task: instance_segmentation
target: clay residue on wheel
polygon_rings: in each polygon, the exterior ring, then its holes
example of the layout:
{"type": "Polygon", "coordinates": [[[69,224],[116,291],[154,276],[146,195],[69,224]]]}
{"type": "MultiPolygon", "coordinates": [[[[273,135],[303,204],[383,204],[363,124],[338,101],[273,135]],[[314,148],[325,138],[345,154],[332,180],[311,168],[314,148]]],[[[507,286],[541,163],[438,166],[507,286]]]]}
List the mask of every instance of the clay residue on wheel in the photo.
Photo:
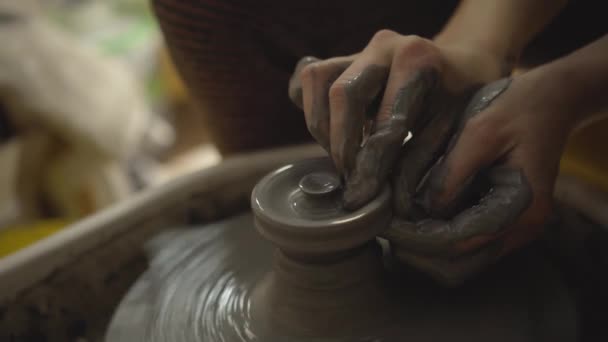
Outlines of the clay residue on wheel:
{"type": "MultiPolygon", "coordinates": [[[[120,305],[109,328],[106,340],[114,342],[250,342],[257,341],[280,342],[388,342],[409,340],[415,338],[428,341],[454,341],[487,342],[536,341],[538,334],[558,334],[569,341],[575,330],[573,323],[566,319],[572,315],[570,297],[563,291],[564,283],[547,260],[534,251],[520,253],[459,289],[446,290],[413,274],[408,270],[382,268],[393,291],[390,298],[399,309],[392,319],[397,323],[388,326],[376,335],[332,337],[320,336],[315,337],[287,336],[274,332],[264,332],[257,329],[251,320],[251,293],[272,269],[273,246],[258,236],[253,226],[251,214],[245,213],[208,225],[185,227],[165,233],[149,244],[150,266],[146,273],[138,279],[120,305]],[[529,317],[543,317],[551,314],[560,324],[539,327],[550,331],[541,331],[529,317]]],[[[346,310],[360,310],[355,300],[346,310]]],[[[353,267],[352,272],[357,273],[358,269],[353,267]]]]}

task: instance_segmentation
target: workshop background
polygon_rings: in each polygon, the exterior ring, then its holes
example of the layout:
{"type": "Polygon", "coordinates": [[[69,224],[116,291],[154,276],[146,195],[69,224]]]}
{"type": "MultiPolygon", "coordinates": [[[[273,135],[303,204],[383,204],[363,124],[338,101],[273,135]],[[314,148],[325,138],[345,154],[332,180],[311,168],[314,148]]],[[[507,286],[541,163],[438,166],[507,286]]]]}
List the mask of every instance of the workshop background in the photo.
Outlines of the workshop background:
{"type": "Polygon", "coordinates": [[[205,131],[190,105],[187,94],[174,70],[164,46],[160,32],[147,0],[92,0],[80,1],[58,0],[0,0],[0,181],[0,258],[16,251],[65,227],[71,223],[124,199],[146,187],[158,186],[182,174],[219,163],[220,156],[216,149],[205,140],[205,131]]]}
{"type": "MultiPolygon", "coordinates": [[[[0,0],[0,191],[0,258],[46,237],[76,221],[131,196],[142,189],[161,185],[189,172],[220,163],[221,156],[206,136],[200,113],[196,112],[170,60],[148,0],[0,0]]],[[[604,158],[606,121],[587,128],[572,138],[562,163],[562,173],[575,175],[600,189],[608,189],[608,160],[604,158]]]]}

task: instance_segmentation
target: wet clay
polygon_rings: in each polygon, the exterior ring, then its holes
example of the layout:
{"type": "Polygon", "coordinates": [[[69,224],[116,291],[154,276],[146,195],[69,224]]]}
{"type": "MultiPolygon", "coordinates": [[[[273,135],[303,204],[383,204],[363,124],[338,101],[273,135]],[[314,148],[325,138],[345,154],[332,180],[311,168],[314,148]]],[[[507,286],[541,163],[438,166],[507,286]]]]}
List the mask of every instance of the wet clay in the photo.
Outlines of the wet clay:
{"type": "Polygon", "coordinates": [[[387,227],[391,217],[390,208],[390,192],[388,187],[375,199],[357,211],[347,211],[342,204],[339,178],[330,158],[317,158],[295,163],[270,174],[259,181],[252,193],[252,206],[258,231],[277,246],[274,256],[273,269],[256,288],[252,297],[252,321],[262,330],[312,337],[331,337],[375,335],[385,322],[391,321],[397,309],[391,303],[382,272],[381,253],[377,245],[373,243],[377,234],[387,227]]]}
{"type": "Polygon", "coordinates": [[[396,219],[391,223],[391,227],[384,235],[392,244],[396,256],[405,263],[426,270],[441,282],[457,285],[473,274],[496,261],[502,253],[502,246],[500,242],[491,243],[468,255],[462,255],[466,245],[473,238],[491,241],[506,228],[510,226],[528,207],[532,200],[532,189],[523,171],[502,166],[490,166],[471,176],[452,199],[445,205],[439,207],[433,204],[434,197],[443,191],[443,183],[448,170],[439,154],[449,153],[462,133],[468,120],[484,110],[508,88],[511,80],[507,78],[489,84],[464,98],[444,96],[445,100],[434,106],[435,116],[405,147],[403,156],[394,175],[393,184],[396,219]],[[426,171],[434,162],[436,164],[426,176],[426,171]]]}
{"type": "MultiPolygon", "coordinates": [[[[469,120],[487,108],[501,95],[506,91],[511,83],[511,78],[505,78],[500,80],[487,84],[474,93],[467,105],[462,114],[458,115],[460,122],[454,134],[443,136],[450,141],[444,154],[448,154],[457,142],[469,120]]],[[[461,185],[461,189],[454,197],[449,204],[431,214],[445,217],[449,217],[462,210],[471,204],[470,200],[476,190],[483,186],[483,184],[472,184],[476,179],[483,178],[475,175],[461,185]]],[[[448,171],[446,166],[439,160],[431,170],[427,181],[422,186],[420,191],[423,195],[421,201],[423,206],[429,210],[432,206],[432,200],[433,196],[443,191],[443,183],[448,171]]]]}
{"type": "Polygon", "coordinates": [[[427,102],[428,97],[437,86],[439,79],[439,73],[434,69],[425,69],[414,73],[400,89],[396,94],[391,112],[382,116],[379,112],[374,122],[374,126],[371,134],[362,147],[356,151],[356,160],[353,166],[352,174],[347,175],[347,183],[344,198],[346,206],[351,209],[356,209],[374,197],[387,179],[401,151],[402,144],[408,133],[416,125],[421,125],[423,120],[423,105],[427,102]]]}
{"type": "MultiPolygon", "coordinates": [[[[437,94],[440,77],[439,72],[431,67],[414,72],[397,91],[393,99],[385,99],[385,89],[390,69],[382,65],[368,65],[359,73],[348,79],[341,80],[330,99],[331,88],[351,64],[352,58],[337,58],[321,61],[312,57],[305,57],[299,61],[289,83],[289,96],[295,104],[304,110],[302,92],[308,92],[305,114],[308,129],[317,142],[331,155],[340,173],[345,179],[347,183],[343,198],[345,207],[352,210],[358,209],[378,194],[392,170],[401,150],[402,144],[410,130],[417,130],[432,118],[446,112],[452,114],[462,109],[449,105],[447,110],[437,111],[437,105],[428,111],[423,110],[429,103],[430,96],[439,103],[446,103],[444,94],[437,94]],[[383,101],[389,101],[392,105],[390,110],[382,112],[380,106],[383,101]]],[[[447,119],[456,118],[458,115],[443,115],[447,119]]],[[[443,136],[451,136],[446,132],[443,136]]]]}
{"type": "Polygon", "coordinates": [[[439,160],[453,134],[467,104],[476,89],[474,87],[460,94],[453,94],[438,86],[430,91],[426,102],[416,126],[413,130],[413,137],[404,145],[399,158],[392,171],[392,185],[394,192],[393,200],[395,213],[400,217],[414,220],[427,218],[428,214],[423,212],[423,208],[418,208],[415,196],[419,187],[430,167],[439,160]]]}
{"type": "MultiPolygon", "coordinates": [[[[302,341],[430,341],[484,341],[576,341],[576,321],[574,307],[557,272],[545,258],[530,250],[523,250],[459,289],[444,289],[406,269],[378,266],[386,280],[386,292],[398,311],[384,324],[355,336],[351,334],[329,337],[318,332],[306,331],[306,336],[264,331],[251,320],[255,308],[252,302],[253,291],[277,268],[277,261],[273,262],[274,247],[255,233],[252,214],[245,213],[217,223],[200,227],[189,227],[161,235],[149,244],[150,268],[134,285],[117,310],[109,329],[106,341],[119,342],[201,342],[226,342],[263,341],[267,342],[302,341]],[[553,339],[542,338],[545,336],[558,336],[553,339]]],[[[335,327],[344,330],[358,328],[350,318],[366,307],[359,305],[363,298],[350,298],[351,302],[338,303],[326,296],[325,306],[343,306],[346,327],[335,327]]],[[[344,272],[335,278],[330,278],[331,273],[325,273],[326,287],[339,286],[344,272]]],[[[295,301],[307,298],[296,292],[284,294],[286,301],[295,301]]],[[[306,316],[298,319],[312,319],[323,312],[317,312],[313,305],[306,316]]],[[[357,273],[350,264],[349,276],[350,282],[357,273]]],[[[285,308],[270,306],[278,313],[285,308]]],[[[325,329],[335,328],[328,325],[325,329]]]]}
{"type": "MultiPolygon", "coordinates": [[[[342,111],[335,111],[331,113],[330,125],[332,130],[330,137],[331,143],[332,156],[338,167],[338,171],[348,179],[350,177],[349,173],[355,168],[356,157],[361,147],[363,136],[364,127],[370,118],[370,113],[375,118],[376,110],[373,105],[378,103],[378,98],[382,98],[384,87],[389,75],[389,67],[378,65],[369,65],[359,74],[348,80],[344,86],[344,102],[341,107],[342,111]]],[[[336,100],[340,103],[340,98],[336,100]]]]}
{"type": "Polygon", "coordinates": [[[448,256],[453,252],[455,244],[477,236],[492,235],[511,225],[528,206],[532,200],[531,188],[521,171],[508,168],[496,168],[491,171],[488,176],[493,187],[491,192],[480,200],[476,205],[464,210],[448,220],[437,220],[429,219],[413,222],[395,220],[391,225],[392,227],[386,234],[388,239],[409,251],[427,255],[448,256]]]}
{"type": "Polygon", "coordinates": [[[414,220],[425,219],[430,215],[449,218],[472,204],[471,200],[476,189],[483,188],[485,184],[471,184],[477,177],[473,177],[462,186],[463,191],[451,202],[449,207],[442,208],[441,212],[428,213],[431,208],[431,199],[434,195],[442,190],[443,181],[447,172],[442,163],[442,156],[447,154],[454,146],[461,134],[468,120],[485,109],[508,88],[511,81],[508,77],[484,86],[474,86],[460,94],[453,94],[440,87],[435,87],[429,97],[433,100],[424,109],[422,116],[426,120],[419,120],[413,137],[404,147],[401,158],[398,162],[392,176],[392,180],[394,192],[394,209],[397,215],[404,219],[414,220]],[[418,193],[422,193],[422,198],[413,198],[418,193]],[[430,173],[427,171],[435,164],[430,173]]]}
{"type": "Polygon", "coordinates": [[[211,225],[174,231],[160,236],[149,244],[150,268],[135,284],[118,309],[108,332],[107,341],[169,341],[173,342],[226,341],[455,341],[575,341],[577,331],[574,307],[557,272],[547,260],[533,250],[524,250],[457,289],[445,289],[396,262],[385,244],[381,245],[373,237],[387,228],[390,217],[390,196],[377,198],[358,212],[343,213],[339,202],[332,202],[332,211],[315,212],[315,201],[341,195],[334,181],[322,174],[331,171],[331,162],[326,159],[293,164],[275,171],[258,183],[252,195],[253,214],[244,213],[211,225]],[[293,208],[301,191],[307,196],[312,194],[310,210],[293,208]]]}
{"type": "Polygon", "coordinates": [[[310,110],[305,112],[306,122],[308,130],[318,143],[329,153],[331,153],[330,144],[330,109],[329,90],[332,85],[350,65],[353,59],[344,57],[325,60],[320,60],[314,57],[304,57],[298,62],[289,82],[289,95],[292,102],[304,111],[303,94],[307,90],[310,103],[310,110]],[[304,68],[314,63],[307,71],[309,78],[304,86],[302,83],[302,72],[304,68]]]}

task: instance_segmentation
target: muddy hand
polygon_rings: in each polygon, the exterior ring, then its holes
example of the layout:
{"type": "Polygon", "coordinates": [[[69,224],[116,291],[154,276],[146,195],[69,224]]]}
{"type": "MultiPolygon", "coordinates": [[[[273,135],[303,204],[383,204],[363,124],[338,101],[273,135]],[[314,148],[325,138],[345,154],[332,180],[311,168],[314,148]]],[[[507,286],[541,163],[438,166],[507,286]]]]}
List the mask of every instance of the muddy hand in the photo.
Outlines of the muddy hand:
{"type": "Polygon", "coordinates": [[[301,59],[296,66],[295,70],[289,82],[289,95],[291,99],[298,107],[304,111],[306,121],[308,129],[315,140],[329,153],[331,152],[330,147],[330,121],[329,90],[332,85],[338,78],[350,65],[355,57],[338,57],[325,60],[320,60],[315,57],[308,56],[301,59]]]}
{"type": "MultiPolygon", "coordinates": [[[[446,95],[458,97],[476,84],[482,84],[500,77],[502,62],[486,52],[467,45],[439,45],[432,41],[416,36],[406,36],[387,30],[380,30],[370,41],[363,51],[352,56],[333,58],[321,61],[313,58],[305,58],[299,63],[291,80],[289,93],[293,101],[303,109],[308,127],[312,135],[330,154],[339,172],[344,176],[346,183],[344,202],[347,208],[354,209],[363,205],[374,197],[393,169],[407,135],[411,133],[415,136],[442,111],[431,104],[447,102],[440,99],[446,95]]],[[[448,117],[447,121],[433,124],[451,128],[454,119],[448,117]]],[[[442,130],[446,130],[440,126],[434,132],[447,136],[442,130]]],[[[435,133],[429,132],[426,140],[435,133]]]]}
{"type": "MultiPolygon", "coordinates": [[[[416,206],[415,195],[424,178],[433,164],[438,164],[446,150],[452,148],[462,133],[466,122],[491,104],[509,85],[511,79],[506,78],[490,83],[477,91],[473,88],[458,95],[450,94],[445,91],[438,91],[434,94],[432,103],[426,108],[428,112],[427,117],[431,117],[430,122],[418,130],[411,140],[406,144],[393,174],[393,196],[395,213],[403,219],[415,219],[427,217],[428,213],[416,206]]],[[[471,189],[472,178],[465,181],[461,187],[463,191],[459,194],[457,201],[451,203],[463,204],[467,196],[472,195],[464,190],[471,189]]],[[[443,212],[455,213],[456,208],[442,207],[443,212]]],[[[435,182],[441,179],[437,174],[430,179],[435,182]]],[[[425,189],[432,187],[427,180],[425,189]]],[[[426,190],[425,194],[429,196],[431,192],[426,190]]],[[[429,202],[430,198],[421,199],[429,202]]],[[[430,203],[423,203],[428,208],[430,203]]],[[[461,205],[458,209],[464,209],[461,205]]]]}
{"type": "Polygon", "coordinates": [[[398,256],[401,260],[426,272],[447,283],[458,283],[481,269],[540,235],[551,209],[553,189],[562,151],[573,126],[572,121],[558,118],[567,118],[567,108],[559,104],[560,95],[555,95],[554,83],[546,82],[542,72],[534,70],[510,80],[506,79],[491,83],[478,92],[469,106],[445,154],[433,167],[417,190],[416,201],[430,219],[420,220],[395,220],[386,235],[393,243],[398,256]]]}
{"type": "Polygon", "coordinates": [[[330,154],[337,168],[346,180],[345,205],[350,208],[359,207],[374,197],[380,186],[387,178],[408,133],[418,123],[427,94],[439,84],[441,61],[439,49],[430,41],[415,36],[404,36],[384,29],[376,34],[365,49],[357,55],[334,58],[322,61],[306,58],[299,63],[290,82],[290,96],[304,111],[307,124],[312,135],[330,154]],[[363,131],[367,126],[369,134],[365,141],[363,131]]]}
{"type": "Polygon", "coordinates": [[[517,222],[520,216],[529,206],[532,200],[532,190],[522,171],[508,168],[498,167],[479,177],[488,177],[490,185],[487,194],[476,203],[453,217],[445,219],[428,219],[412,222],[399,219],[394,220],[384,237],[391,241],[397,257],[403,261],[426,272],[447,284],[457,284],[499,258],[504,248],[501,237],[507,229],[517,222]]]}
{"type": "MultiPolygon", "coordinates": [[[[427,273],[445,285],[456,285],[498,259],[503,249],[503,243],[498,237],[518,219],[531,202],[532,190],[522,171],[505,167],[495,167],[488,170],[481,170],[464,180],[449,202],[438,208],[432,208],[431,203],[441,188],[445,175],[445,170],[440,167],[443,160],[439,160],[420,191],[423,196],[419,200],[424,208],[424,216],[431,214],[436,219],[422,219],[416,222],[399,219],[394,220],[385,235],[392,243],[396,257],[402,261],[427,273]],[[472,196],[480,193],[486,194],[477,202],[471,202],[472,196]]],[[[397,213],[412,217],[412,208],[413,196],[426,170],[440,152],[444,140],[437,139],[440,133],[447,133],[456,116],[443,114],[439,116],[405,149],[400,171],[396,174],[395,187],[395,196],[397,213]]],[[[485,109],[508,88],[511,79],[504,79],[492,83],[479,90],[471,100],[460,118],[461,122],[446,150],[451,151],[460,138],[469,120],[485,109]]]]}

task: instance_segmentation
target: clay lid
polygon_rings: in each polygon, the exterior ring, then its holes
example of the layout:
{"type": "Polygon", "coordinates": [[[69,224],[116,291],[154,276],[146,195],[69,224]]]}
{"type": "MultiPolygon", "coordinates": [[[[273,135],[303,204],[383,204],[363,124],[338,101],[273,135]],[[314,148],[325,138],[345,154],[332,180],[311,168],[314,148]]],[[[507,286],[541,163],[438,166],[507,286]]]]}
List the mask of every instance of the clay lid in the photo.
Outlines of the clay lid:
{"type": "Polygon", "coordinates": [[[342,190],[339,178],[329,158],[315,158],[284,166],[267,175],[254,188],[251,201],[257,228],[262,235],[283,250],[301,254],[322,254],[346,250],[359,246],[372,239],[387,227],[391,215],[390,208],[390,190],[387,185],[374,200],[356,211],[347,211],[342,204],[342,190]]]}

